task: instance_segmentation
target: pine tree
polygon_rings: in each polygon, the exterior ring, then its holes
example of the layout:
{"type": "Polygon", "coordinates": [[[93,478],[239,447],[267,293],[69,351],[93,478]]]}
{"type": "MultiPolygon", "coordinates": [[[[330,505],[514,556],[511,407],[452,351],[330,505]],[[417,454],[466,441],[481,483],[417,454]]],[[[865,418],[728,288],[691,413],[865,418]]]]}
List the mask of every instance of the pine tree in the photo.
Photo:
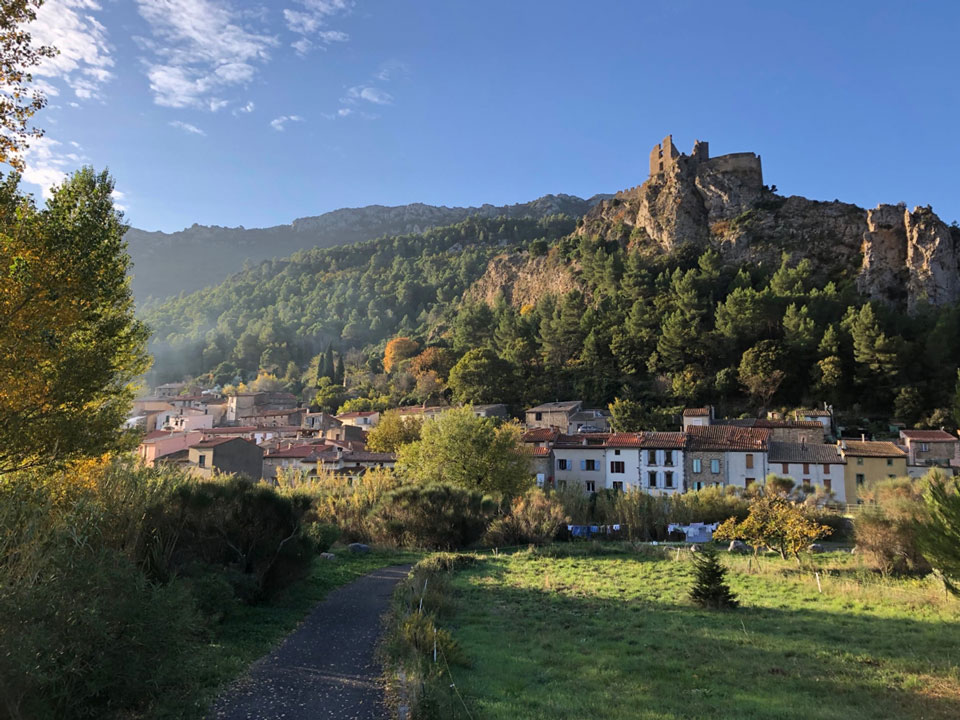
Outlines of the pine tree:
{"type": "Polygon", "coordinates": [[[342,353],[338,354],[338,355],[334,378],[335,384],[343,385],[345,378],[345,371],[344,358],[342,353]]]}
{"type": "Polygon", "coordinates": [[[690,593],[691,599],[699,606],[711,609],[734,609],[740,604],[725,580],[726,570],[719,561],[716,550],[708,546],[701,546],[698,551],[692,555],[695,574],[695,581],[690,593]]]}

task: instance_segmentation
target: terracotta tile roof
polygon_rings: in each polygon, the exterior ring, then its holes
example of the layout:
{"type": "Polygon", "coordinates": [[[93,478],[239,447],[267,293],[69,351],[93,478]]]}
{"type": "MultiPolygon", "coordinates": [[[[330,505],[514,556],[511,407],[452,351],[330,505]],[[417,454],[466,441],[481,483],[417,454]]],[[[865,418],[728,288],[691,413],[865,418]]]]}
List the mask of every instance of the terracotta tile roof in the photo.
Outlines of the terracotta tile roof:
{"type": "Polygon", "coordinates": [[[265,455],[265,459],[284,458],[306,458],[317,453],[326,451],[333,447],[323,444],[307,444],[303,445],[299,445],[287,448],[272,450],[265,455]]]}
{"type": "Polygon", "coordinates": [[[551,448],[545,447],[535,447],[531,448],[533,457],[548,457],[551,452],[551,448]]]}
{"type": "Polygon", "coordinates": [[[560,434],[555,442],[555,447],[572,449],[576,448],[585,449],[603,449],[610,434],[611,433],[581,433],[574,435],[560,434]]]}
{"type": "Polygon", "coordinates": [[[209,448],[218,446],[242,438],[230,437],[221,437],[217,438],[209,438],[190,446],[192,448],[209,448]]]}
{"type": "Polygon", "coordinates": [[[642,443],[641,447],[646,448],[671,449],[683,449],[686,444],[686,435],[682,432],[645,432],[641,434],[642,436],[642,443]]]}
{"type": "Polygon", "coordinates": [[[682,416],[686,417],[709,417],[710,413],[709,408],[687,408],[683,410],[682,416]]]}
{"type": "Polygon", "coordinates": [[[554,442],[559,437],[560,433],[556,428],[535,428],[525,432],[522,437],[524,442],[554,442]]]}
{"type": "Polygon", "coordinates": [[[717,420],[715,424],[748,428],[767,429],[797,428],[804,429],[823,430],[823,426],[820,422],[812,420],[778,420],[762,418],[748,418],[744,419],[739,419],[717,420]]]}
{"type": "Polygon", "coordinates": [[[773,463],[803,463],[826,464],[844,464],[845,460],[840,453],[837,446],[833,445],[813,443],[797,443],[770,441],[768,451],[768,462],[773,463]]]}
{"type": "Polygon", "coordinates": [[[897,458],[906,457],[907,453],[893,442],[879,441],[865,441],[843,440],[842,445],[844,456],[863,457],[897,458]]]}
{"type": "Polygon", "coordinates": [[[607,440],[607,446],[615,448],[638,448],[642,447],[642,441],[643,433],[612,433],[607,440]]]}
{"type": "Polygon", "coordinates": [[[943,430],[900,430],[900,436],[911,441],[922,442],[956,442],[958,438],[943,430]]]}
{"type": "Polygon", "coordinates": [[[692,426],[687,428],[687,449],[692,450],[709,450],[722,451],[731,450],[735,451],[766,450],[771,430],[764,428],[743,427],[732,425],[711,425],[709,426],[692,426]]]}

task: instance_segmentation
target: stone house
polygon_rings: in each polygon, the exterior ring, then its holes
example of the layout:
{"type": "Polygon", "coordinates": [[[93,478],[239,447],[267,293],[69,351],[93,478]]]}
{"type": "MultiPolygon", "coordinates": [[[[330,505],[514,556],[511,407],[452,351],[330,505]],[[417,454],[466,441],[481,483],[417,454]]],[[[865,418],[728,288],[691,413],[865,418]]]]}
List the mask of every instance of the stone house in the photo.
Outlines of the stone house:
{"type": "Polygon", "coordinates": [[[334,447],[321,441],[292,445],[288,444],[268,451],[263,455],[262,478],[267,481],[276,482],[278,470],[299,470],[306,474],[316,471],[316,462],[313,458],[317,453],[332,449],[334,447]],[[304,462],[311,459],[313,462],[304,462]]]}
{"type": "Polygon", "coordinates": [[[848,505],[863,502],[859,492],[869,485],[884,479],[907,476],[907,453],[893,442],[871,441],[840,440],[838,444],[841,454],[846,461],[844,477],[844,495],[848,505]]]}
{"type": "Polygon", "coordinates": [[[768,467],[771,474],[792,479],[797,487],[808,486],[818,487],[827,492],[831,492],[838,502],[846,503],[845,469],[846,461],[837,446],[828,444],[793,443],[770,440],[768,447],[768,467]]]}
{"type": "Polygon", "coordinates": [[[762,483],[767,474],[767,450],[771,432],[768,428],[743,427],[731,425],[688,426],[686,433],[687,442],[684,458],[687,487],[695,490],[711,485],[745,488],[757,482],[762,483]]]}
{"type": "Polygon", "coordinates": [[[334,416],[324,412],[305,412],[301,418],[301,427],[305,430],[312,431],[316,431],[322,434],[328,430],[342,427],[343,423],[334,416]]]}
{"type": "Polygon", "coordinates": [[[534,446],[528,445],[527,448],[530,453],[530,462],[531,472],[536,481],[537,487],[544,488],[555,487],[553,464],[554,466],[553,452],[550,447],[542,446],[534,446]]]}
{"type": "Polygon", "coordinates": [[[525,411],[525,424],[527,428],[557,428],[564,432],[568,432],[571,424],[571,417],[582,410],[582,401],[577,400],[573,401],[546,403],[525,411]]]}
{"type": "Polygon", "coordinates": [[[174,397],[180,394],[187,386],[185,382],[173,382],[160,385],[155,388],[155,397],[164,398],[174,397]]]}
{"type": "Polygon", "coordinates": [[[583,409],[568,416],[568,423],[565,429],[568,434],[572,434],[590,432],[609,432],[610,428],[610,414],[608,411],[599,409],[583,409]]]}
{"type": "Polygon", "coordinates": [[[218,437],[204,440],[189,446],[188,460],[192,473],[207,479],[219,474],[235,474],[244,476],[252,480],[260,480],[263,470],[263,449],[251,441],[237,437],[218,437]]]}
{"type": "Polygon", "coordinates": [[[224,422],[231,425],[258,424],[253,418],[261,416],[267,411],[297,408],[297,401],[295,396],[289,393],[281,392],[248,392],[228,396],[224,422]]]}
{"type": "Polygon", "coordinates": [[[923,475],[933,467],[939,467],[948,468],[952,466],[960,466],[960,441],[957,437],[941,429],[939,430],[901,430],[899,434],[902,445],[907,449],[907,464],[916,468],[911,474],[923,475]]]}

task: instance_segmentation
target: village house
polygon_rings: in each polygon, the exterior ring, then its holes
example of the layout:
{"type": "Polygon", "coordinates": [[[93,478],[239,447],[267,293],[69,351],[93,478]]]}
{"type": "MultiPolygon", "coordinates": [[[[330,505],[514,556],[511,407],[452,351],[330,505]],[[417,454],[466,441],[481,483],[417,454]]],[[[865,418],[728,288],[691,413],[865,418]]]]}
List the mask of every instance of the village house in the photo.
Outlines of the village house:
{"type": "Polygon", "coordinates": [[[208,479],[219,474],[234,474],[241,475],[253,480],[259,480],[263,471],[263,449],[251,441],[237,437],[217,437],[204,440],[189,446],[188,461],[191,471],[198,476],[208,479]]]}
{"type": "MultiPolygon", "coordinates": [[[[266,411],[291,409],[297,407],[297,401],[295,396],[289,393],[281,392],[248,392],[235,394],[228,397],[224,422],[233,425],[243,425],[258,424],[252,418],[261,417],[266,411]]],[[[300,424],[299,418],[294,424],[300,424]]]]}
{"type": "Polygon", "coordinates": [[[474,414],[478,417],[489,417],[498,418],[506,420],[510,418],[509,412],[505,404],[486,404],[484,405],[472,405],[471,408],[474,414]]]}
{"type": "Polygon", "coordinates": [[[939,430],[901,430],[899,434],[902,445],[906,447],[908,469],[910,476],[923,476],[933,467],[948,468],[960,466],[960,441],[956,436],[941,429],[939,430]]]}
{"type": "Polygon", "coordinates": [[[272,427],[301,426],[303,417],[306,411],[304,408],[287,408],[276,410],[267,410],[244,418],[248,422],[263,427],[272,427]]]}
{"type": "Polygon", "coordinates": [[[557,428],[564,432],[568,432],[571,416],[582,410],[582,401],[573,401],[546,403],[525,411],[525,424],[527,428],[557,428]]]}
{"type": "Polygon", "coordinates": [[[597,409],[585,409],[570,415],[568,419],[568,424],[565,430],[568,434],[604,432],[609,432],[610,428],[610,415],[608,411],[597,409]]]}
{"type": "Polygon", "coordinates": [[[645,432],[638,433],[617,433],[609,435],[606,442],[607,487],[616,491],[639,490],[653,494],[675,494],[685,491],[684,452],[686,440],[683,432],[645,432]]]}
{"type": "Polygon", "coordinates": [[[301,422],[301,427],[305,430],[310,430],[324,433],[328,430],[342,427],[343,423],[334,416],[324,412],[305,412],[302,417],[301,422]]]}
{"type": "Polygon", "coordinates": [[[714,408],[711,406],[700,408],[687,408],[683,410],[682,417],[682,430],[686,431],[689,426],[706,426],[711,425],[714,417],[714,408]]]}
{"type": "Polygon", "coordinates": [[[841,454],[846,461],[844,477],[844,491],[846,502],[852,504],[863,502],[859,492],[870,485],[883,479],[907,476],[907,452],[892,442],[863,440],[859,441],[842,439],[838,443],[841,454]]]}
{"type": "Polygon", "coordinates": [[[206,429],[202,431],[204,438],[221,437],[237,437],[249,440],[259,445],[274,438],[296,439],[302,432],[300,426],[270,427],[266,428],[251,425],[249,426],[235,426],[206,429]]]}
{"type": "Polygon", "coordinates": [[[207,413],[205,409],[201,409],[190,407],[176,407],[160,412],[155,420],[161,429],[185,431],[207,429],[214,427],[214,416],[207,413]]]}
{"type": "Polygon", "coordinates": [[[797,487],[816,487],[833,494],[837,502],[847,503],[844,478],[846,461],[837,446],[828,444],[779,442],[770,440],[768,447],[768,466],[770,473],[793,480],[797,487]]]}
{"type": "Polygon", "coordinates": [[[537,487],[544,488],[554,487],[554,479],[553,470],[554,462],[552,448],[544,446],[526,445],[527,449],[530,453],[531,459],[530,465],[531,473],[534,477],[536,481],[537,487]]]}
{"type": "Polygon", "coordinates": [[[263,456],[263,463],[262,476],[264,480],[276,482],[278,470],[291,471],[298,470],[305,474],[316,473],[316,461],[313,457],[318,453],[334,447],[319,441],[318,442],[289,445],[267,451],[263,456]],[[309,458],[313,462],[303,462],[309,458]]]}
{"type": "Polygon", "coordinates": [[[160,385],[155,388],[154,396],[160,398],[167,398],[179,395],[187,386],[187,384],[183,382],[172,382],[160,385]]]}
{"type": "Polygon", "coordinates": [[[396,454],[365,451],[346,450],[337,447],[315,453],[302,461],[306,465],[310,465],[312,474],[316,475],[322,472],[330,472],[346,475],[354,479],[361,477],[368,470],[381,468],[392,469],[396,462],[396,454]]]}
{"type": "Polygon", "coordinates": [[[200,431],[178,432],[161,430],[148,433],[142,438],[138,448],[138,456],[146,466],[151,467],[162,458],[187,449],[191,445],[202,440],[203,435],[200,431]]]}
{"type": "Polygon", "coordinates": [[[376,411],[352,411],[337,415],[335,418],[345,425],[350,425],[358,427],[364,430],[370,430],[379,423],[380,413],[376,411]]]}
{"type": "Polygon", "coordinates": [[[801,420],[818,422],[823,426],[825,435],[829,436],[833,436],[833,419],[832,412],[827,409],[799,409],[794,412],[796,419],[801,420]]]}
{"type": "Polygon", "coordinates": [[[684,460],[687,489],[698,490],[711,485],[745,488],[757,482],[762,483],[767,474],[767,449],[771,432],[768,428],[743,427],[731,425],[688,426],[686,434],[687,439],[684,460]]]}
{"type": "Polygon", "coordinates": [[[572,435],[560,434],[555,442],[553,447],[555,478],[557,487],[578,486],[588,493],[596,492],[607,487],[605,434],[590,434],[572,435]]]}
{"type": "Polygon", "coordinates": [[[227,399],[213,394],[200,394],[198,395],[184,395],[169,399],[169,404],[175,408],[190,408],[203,411],[213,417],[213,426],[219,425],[223,420],[227,407],[227,399]]]}
{"type": "Polygon", "coordinates": [[[760,430],[768,430],[770,440],[781,442],[806,443],[823,443],[825,439],[824,427],[821,423],[811,420],[797,420],[762,418],[748,418],[746,419],[735,419],[715,420],[713,424],[755,429],[760,430]]]}

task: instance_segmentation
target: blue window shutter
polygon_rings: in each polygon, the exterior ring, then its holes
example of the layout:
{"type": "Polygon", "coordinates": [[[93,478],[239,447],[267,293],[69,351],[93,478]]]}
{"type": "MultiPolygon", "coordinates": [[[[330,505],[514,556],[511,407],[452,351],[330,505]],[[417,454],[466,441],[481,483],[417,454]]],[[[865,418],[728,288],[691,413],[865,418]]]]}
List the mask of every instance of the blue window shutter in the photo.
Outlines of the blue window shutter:
{"type": "Polygon", "coordinates": [[[580,468],[581,470],[585,470],[586,468],[586,460],[581,460],[580,463],[580,468]]]}

